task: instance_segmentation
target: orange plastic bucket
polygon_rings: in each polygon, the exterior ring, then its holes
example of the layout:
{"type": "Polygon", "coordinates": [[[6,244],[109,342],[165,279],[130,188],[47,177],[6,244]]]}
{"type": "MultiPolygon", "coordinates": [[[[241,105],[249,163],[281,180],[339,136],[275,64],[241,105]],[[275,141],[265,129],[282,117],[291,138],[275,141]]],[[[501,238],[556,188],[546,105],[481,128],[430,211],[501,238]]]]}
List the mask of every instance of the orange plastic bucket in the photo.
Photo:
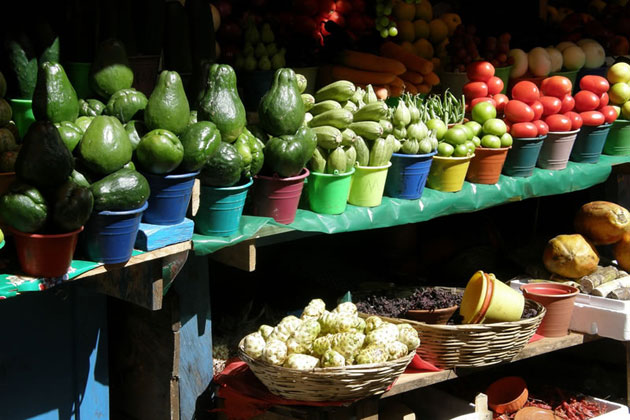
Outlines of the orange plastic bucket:
{"type": "Polygon", "coordinates": [[[508,150],[512,147],[492,148],[477,147],[474,156],[471,160],[466,176],[466,180],[473,183],[484,184],[496,184],[499,180],[507,156],[508,150]]]}

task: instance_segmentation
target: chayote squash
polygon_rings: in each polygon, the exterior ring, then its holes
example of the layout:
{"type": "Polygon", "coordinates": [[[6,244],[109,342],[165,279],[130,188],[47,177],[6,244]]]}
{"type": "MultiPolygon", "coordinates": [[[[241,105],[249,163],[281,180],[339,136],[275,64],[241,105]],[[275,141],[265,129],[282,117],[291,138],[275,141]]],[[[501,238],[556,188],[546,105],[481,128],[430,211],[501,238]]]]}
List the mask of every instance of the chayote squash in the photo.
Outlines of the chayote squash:
{"type": "Polygon", "coordinates": [[[122,89],[114,93],[110,98],[107,104],[106,111],[108,115],[116,117],[124,124],[133,119],[136,114],[146,108],[148,101],[147,97],[143,93],[132,88],[127,89],[122,89]]]}
{"type": "Polygon", "coordinates": [[[37,81],[33,95],[32,104],[33,114],[36,120],[48,120],[54,123],[58,123],[64,121],[73,121],[79,116],[79,105],[77,93],[68,78],[62,66],[57,63],[45,62],[40,65],[38,73],[37,81]]]}
{"type": "Polygon", "coordinates": [[[258,113],[261,127],[267,132],[274,136],[290,135],[294,134],[304,121],[305,111],[304,104],[298,86],[295,74],[293,70],[288,68],[281,68],[276,71],[274,75],[274,80],[271,87],[263,97],[258,108],[258,113]]]}
{"type": "Polygon", "coordinates": [[[241,178],[243,166],[243,160],[241,156],[234,145],[224,142],[220,142],[217,150],[207,161],[201,171],[199,178],[202,185],[217,187],[227,187],[232,186],[238,182],[241,178]]]}
{"type": "Polygon", "coordinates": [[[264,165],[267,169],[266,172],[270,174],[276,173],[280,176],[285,177],[289,177],[298,175],[310,160],[317,145],[317,136],[309,127],[302,127],[293,135],[286,135],[271,138],[267,143],[264,150],[265,156],[264,165]]]}
{"type": "Polygon", "coordinates": [[[144,120],[149,130],[162,129],[170,131],[176,135],[181,134],[188,125],[190,117],[190,109],[181,78],[177,72],[165,70],[161,73],[155,86],[149,98],[144,111],[144,120]]]}
{"type": "Polygon", "coordinates": [[[92,117],[100,115],[104,112],[105,108],[105,104],[103,104],[100,100],[96,99],[89,99],[85,100],[83,99],[79,99],[79,116],[87,116],[92,117]]]}
{"type": "Polygon", "coordinates": [[[204,165],[210,156],[212,156],[217,150],[221,141],[221,134],[214,123],[207,121],[202,121],[189,125],[179,138],[183,146],[184,152],[183,159],[179,167],[184,171],[191,172],[200,170],[204,165]]]}
{"type": "Polygon", "coordinates": [[[246,115],[244,106],[237,91],[236,74],[231,66],[222,64],[213,64],[210,68],[204,92],[198,106],[198,121],[210,121],[214,123],[221,133],[222,141],[230,143],[234,142],[241,133],[246,124],[246,115]]]}

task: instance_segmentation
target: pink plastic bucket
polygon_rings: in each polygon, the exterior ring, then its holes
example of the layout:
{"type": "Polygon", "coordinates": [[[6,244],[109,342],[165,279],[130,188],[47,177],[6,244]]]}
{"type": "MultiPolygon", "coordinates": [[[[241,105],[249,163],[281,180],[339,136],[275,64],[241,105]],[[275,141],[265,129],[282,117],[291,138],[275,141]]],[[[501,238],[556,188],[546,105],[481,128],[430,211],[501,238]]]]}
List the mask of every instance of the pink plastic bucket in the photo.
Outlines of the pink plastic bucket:
{"type": "Polygon", "coordinates": [[[289,224],[294,221],[298,205],[303,188],[305,178],[309,175],[308,169],[304,168],[302,172],[298,175],[293,177],[284,178],[276,176],[270,176],[256,175],[253,187],[253,214],[257,216],[272,217],[276,222],[284,224],[289,224]]]}

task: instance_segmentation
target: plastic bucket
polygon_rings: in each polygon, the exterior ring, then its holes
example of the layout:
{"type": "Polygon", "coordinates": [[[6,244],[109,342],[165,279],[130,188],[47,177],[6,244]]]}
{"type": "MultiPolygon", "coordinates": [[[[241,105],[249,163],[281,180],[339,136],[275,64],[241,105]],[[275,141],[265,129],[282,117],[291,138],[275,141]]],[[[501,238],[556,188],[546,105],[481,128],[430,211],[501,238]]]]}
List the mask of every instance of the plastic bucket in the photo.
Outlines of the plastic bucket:
{"type": "Polygon", "coordinates": [[[427,187],[444,192],[456,192],[462,189],[470,162],[473,156],[463,157],[445,157],[435,155],[433,160],[427,180],[427,187]]]}
{"type": "Polygon", "coordinates": [[[255,216],[272,217],[277,223],[289,224],[294,221],[298,205],[303,188],[305,178],[309,175],[308,169],[304,168],[300,174],[296,176],[284,178],[276,176],[268,176],[258,175],[254,176],[255,182],[253,188],[253,212],[255,216]]]}
{"type": "Polygon", "coordinates": [[[576,287],[558,283],[531,283],[520,286],[525,297],[538,302],[546,308],[546,313],[540,325],[537,330],[538,334],[548,337],[557,337],[567,335],[572,315],[575,300],[579,291],[576,287]]]}
{"type": "Polygon", "coordinates": [[[322,214],[341,214],[346,210],[348,197],[353,175],[356,169],[351,167],[351,171],[340,174],[328,174],[316,172],[311,172],[306,183],[306,188],[310,209],[314,212],[322,214]]]}
{"type": "Polygon", "coordinates": [[[433,153],[412,155],[396,153],[393,154],[391,160],[392,165],[388,172],[385,186],[384,195],[395,198],[406,199],[419,199],[422,195],[432,163],[432,159],[436,152],[431,152],[433,153]]]}
{"type": "Polygon", "coordinates": [[[466,175],[466,180],[470,182],[481,184],[495,184],[499,181],[500,175],[510,147],[496,148],[489,148],[479,147],[475,149],[475,155],[471,160],[466,175]]]}
{"type": "Polygon", "coordinates": [[[91,260],[109,264],[122,263],[128,261],[132,254],[142,214],[149,207],[147,202],[143,206],[137,209],[125,211],[104,211],[93,213],[85,227],[83,242],[83,248],[85,253],[91,260]]]}
{"type": "Polygon", "coordinates": [[[36,277],[59,277],[66,274],[71,264],[76,247],[79,233],[83,230],[83,227],[71,232],[60,234],[41,234],[25,233],[9,227],[10,231],[13,235],[15,242],[18,259],[22,269],[26,274],[36,277]]]}
{"type": "Polygon", "coordinates": [[[239,74],[239,80],[244,92],[248,92],[243,97],[244,105],[247,110],[252,111],[256,111],[260,101],[267,91],[270,89],[273,82],[274,72],[273,70],[260,70],[256,71],[245,71],[239,74]]]}
{"type": "Polygon", "coordinates": [[[228,187],[214,187],[201,185],[200,190],[200,201],[199,208],[195,217],[195,227],[197,232],[204,235],[217,236],[229,236],[233,234],[238,230],[248,190],[253,183],[253,179],[251,177],[247,182],[240,185],[228,187]]]}
{"type": "Polygon", "coordinates": [[[393,164],[389,161],[385,166],[356,166],[356,171],[352,179],[348,200],[350,204],[363,207],[375,207],[381,204],[389,167],[393,164]]]}
{"type": "Polygon", "coordinates": [[[440,80],[440,85],[446,88],[448,87],[449,91],[454,95],[459,98],[463,93],[463,86],[470,81],[469,80],[466,72],[443,72],[439,74],[440,80]]]}
{"type": "Polygon", "coordinates": [[[614,121],[610,129],[604,145],[603,153],[609,155],[613,155],[626,156],[630,155],[630,120],[617,119],[619,120],[614,121]]]}
{"type": "Polygon", "coordinates": [[[503,174],[516,177],[527,177],[531,176],[536,165],[543,142],[546,136],[532,138],[514,138],[512,148],[508,151],[502,171],[503,174]]]}
{"type": "Polygon", "coordinates": [[[495,76],[499,77],[503,82],[504,86],[501,92],[499,93],[506,94],[509,81],[509,76],[512,68],[512,64],[507,66],[501,67],[495,67],[495,76]]]}
{"type": "Polygon", "coordinates": [[[189,173],[160,175],[146,173],[141,173],[147,178],[150,188],[150,195],[148,201],[148,207],[144,213],[142,218],[142,222],[159,225],[169,225],[181,223],[185,218],[187,209],[190,201],[195,178],[199,171],[189,173]]]}
{"type": "Polygon", "coordinates": [[[460,306],[460,313],[463,317],[463,323],[467,324],[489,322],[512,322],[520,319],[524,309],[525,300],[522,294],[512,288],[494,277],[481,271],[477,271],[470,279],[465,289],[460,306]]]}
{"type": "Polygon", "coordinates": [[[577,78],[578,70],[570,70],[572,71],[567,71],[553,72],[549,74],[549,77],[554,76],[562,76],[566,77],[571,81],[573,89],[573,92],[577,92],[579,89],[579,87],[576,88],[576,80],[577,78]]]}
{"type": "Polygon", "coordinates": [[[566,132],[549,132],[543,143],[538,159],[537,164],[540,168],[552,170],[562,170],[566,168],[576,137],[580,129],[566,132]]]}
{"type": "Polygon", "coordinates": [[[12,110],[12,117],[18,129],[19,134],[22,139],[30,126],[35,120],[32,109],[32,100],[28,99],[10,99],[10,103],[12,110]]]}
{"type": "Polygon", "coordinates": [[[75,90],[79,99],[85,99],[95,96],[90,86],[89,79],[89,74],[91,66],[91,62],[68,62],[63,65],[68,78],[75,90]]]}
{"type": "Polygon", "coordinates": [[[594,164],[598,162],[612,124],[608,123],[597,126],[582,126],[577,136],[571,152],[570,159],[571,161],[594,164]]]}

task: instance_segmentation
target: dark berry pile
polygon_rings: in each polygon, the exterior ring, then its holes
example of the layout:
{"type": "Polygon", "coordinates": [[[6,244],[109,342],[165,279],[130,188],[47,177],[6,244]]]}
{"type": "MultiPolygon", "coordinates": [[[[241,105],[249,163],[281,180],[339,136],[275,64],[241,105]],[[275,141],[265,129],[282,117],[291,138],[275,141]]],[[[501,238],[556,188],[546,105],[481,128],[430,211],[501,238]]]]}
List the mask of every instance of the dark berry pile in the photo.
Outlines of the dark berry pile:
{"type": "Polygon", "coordinates": [[[416,309],[431,310],[445,308],[460,304],[462,296],[461,293],[455,293],[446,289],[436,288],[424,288],[420,289],[416,289],[413,294],[406,298],[382,296],[383,295],[370,295],[360,300],[356,304],[360,312],[377,315],[396,318],[403,317],[406,315],[407,311],[416,309]]]}

